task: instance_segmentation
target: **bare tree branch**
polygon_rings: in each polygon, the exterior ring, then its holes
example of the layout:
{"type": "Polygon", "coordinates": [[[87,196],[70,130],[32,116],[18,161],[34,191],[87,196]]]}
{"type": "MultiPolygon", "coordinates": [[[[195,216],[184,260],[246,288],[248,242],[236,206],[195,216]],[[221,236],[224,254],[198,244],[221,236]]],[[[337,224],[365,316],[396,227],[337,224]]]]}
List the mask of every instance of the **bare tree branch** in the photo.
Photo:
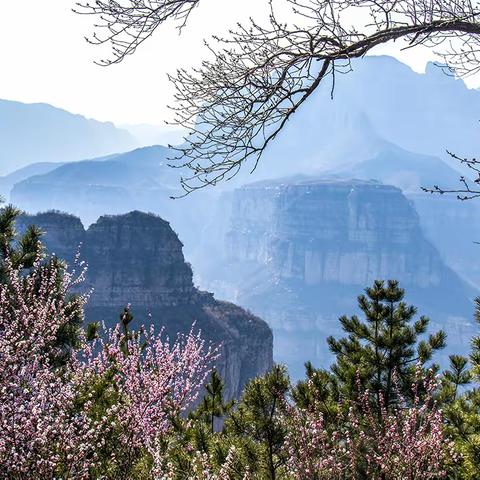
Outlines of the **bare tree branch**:
{"type": "MultiPolygon", "coordinates": [[[[189,169],[190,174],[181,180],[185,193],[232,178],[246,162],[253,172],[262,154],[294,114],[326,78],[350,71],[350,59],[362,57],[376,46],[400,39],[406,39],[408,48],[424,45],[433,49],[442,56],[451,72],[463,76],[480,71],[480,3],[467,0],[287,0],[293,11],[288,25],[279,21],[272,7],[268,25],[261,25],[253,20],[247,25],[240,24],[225,38],[214,37],[213,45],[207,44],[214,60],[204,61],[199,68],[178,71],[169,77],[175,88],[174,123],[190,130],[183,145],[177,148],[176,167],[189,169]],[[351,24],[350,18],[367,18],[361,26],[351,24]]],[[[134,9],[135,13],[140,15],[142,10],[134,9]]]]}
{"type": "Polygon", "coordinates": [[[112,48],[112,58],[99,60],[95,63],[104,66],[122,62],[125,57],[134,53],[139,46],[153,34],[158,27],[168,20],[175,20],[179,22],[180,31],[185,25],[191,12],[200,0],[125,0],[121,1],[109,0],[95,0],[90,2],[76,4],[75,13],[95,16],[100,20],[94,27],[99,31],[94,33],[92,37],[86,39],[89,43],[97,45],[110,44],[112,48]]]}
{"type": "Polygon", "coordinates": [[[423,191],[428,193],[445,194],[457,194],[457,198],[462,201],[474,199],[480,197],[480,161],[474,158],[471,159],[467,158],[463,158],[451,152],[447,151],[448,154],[462,165],[474,172],[473,178],[464,176],[459,177],[460,188],[454,189],[441,187],[437,185],[430,188],[422,187],[423,191]]]}

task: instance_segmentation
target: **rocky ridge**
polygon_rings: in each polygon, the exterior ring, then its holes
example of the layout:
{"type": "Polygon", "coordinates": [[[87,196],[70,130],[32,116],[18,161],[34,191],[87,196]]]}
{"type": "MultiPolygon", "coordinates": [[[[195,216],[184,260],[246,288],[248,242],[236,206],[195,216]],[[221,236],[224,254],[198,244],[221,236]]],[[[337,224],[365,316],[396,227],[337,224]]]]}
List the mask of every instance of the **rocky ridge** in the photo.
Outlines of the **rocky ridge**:
{"type": "Polygon", "coordinates": [[[126,304],[130,302],[136,325],[153,322],[171,338],[179,332],[186,333],[192,328],[200,329],[205,339],[220,346],[220,356],[216,367],[225,380],[227,397],[238,397],[249,379],[268,370],[272,364],[272,333],[265,322],[239,307],[230,303],[217,301],[212,294],[199,291],[193,284],[191,266],[185,262],[182,251],[182,244],[168,222],[154,215],[135,211],[125,215],[102,217],[85,231],[79,219],[71,215],[54,212],[22,217],[19,223],[20,230],[33,223],[45,231],[44,240],[48,250],[71,263],[80,245],[81,258],[88,264],[85,288],[94,288],[86,312],[86,322],[102,321],[111,326],[117,321],[120,312],[126,304]]]}

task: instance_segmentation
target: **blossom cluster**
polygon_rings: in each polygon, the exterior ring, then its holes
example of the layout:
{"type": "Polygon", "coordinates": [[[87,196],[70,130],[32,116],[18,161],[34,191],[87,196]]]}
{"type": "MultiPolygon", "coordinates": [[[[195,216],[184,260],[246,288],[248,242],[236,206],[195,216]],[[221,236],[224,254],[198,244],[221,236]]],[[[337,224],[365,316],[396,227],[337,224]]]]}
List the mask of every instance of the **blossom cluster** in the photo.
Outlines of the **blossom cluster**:
{"type": "MultiPolygon", "coordinates": [[[[128,454],[150,453],[152,457],[159,438],[171,427],[171,419],[193,402],[209,371],[209,365],[215,356],[215,350],[206,347],[199,334],[189,333],[172,342],[153,331],[133,333],[126,338],[118,328],[107,331],[103,338],[88,343],[84,335],[66,356],[60,333],[78,314],[78,308],[72,310],[71,289],[82,281],[83,272],[76,276],[63,272],[55,262],[38,261],[28,274],[12,267],[7,259],[5,266],[6,280],[0,288],[0,478],[47,478],[79,479],[96,478],[95,474],[104,463],[116,466],[132,461],[128,454]]],[[[81,308],[89,298],[82,295],[75,297],[75,305],[81,308]]]]}
{"type": "MultiPolygon", "coordinates": [[[[247,480],[252,480],[253,478],[247,467],[244,473],[239,474],[235,466],[236,457],[238,453],[234,446],[230,446],[224,462],[217,468],[211,454],[204,452],[195,451],[193,455],[192,470],[189,480],[232,480],[236,479],[247,480]]],[[[177,476],[174,466],[171,462],[167,462],[162,472],[163,475],[162,480],[175,480],[177,476]]]]}
{"type": "MultiPolygon", "coordinates": [[[[369,391],[359,393],[359,402],[346,402],[338,418],[333,427],[327,424],[320,406],[314,406],[307,409],[289,408],[289,432],[287,436],[286,443],[289,454],[288,465],[292,478],[300,480],[357,478],[360,471],[366,478],[373,479],[403,480],[407,478],[418,480],[442,479],[447,477],[446,465],[455,462],[456,456],[453,443],[448,440],[445,431],[445,420],[440,409],[435,405],[434,396],[435,382],[426,379],[422,384],[427,394],[421,399],[414,393],[414,401],[410,404],[399,404],[387,409],[382,401],[378,410],[371,407],[369,391]]],[[[416,383],[411,390],[418,389],[416,383]]]]}

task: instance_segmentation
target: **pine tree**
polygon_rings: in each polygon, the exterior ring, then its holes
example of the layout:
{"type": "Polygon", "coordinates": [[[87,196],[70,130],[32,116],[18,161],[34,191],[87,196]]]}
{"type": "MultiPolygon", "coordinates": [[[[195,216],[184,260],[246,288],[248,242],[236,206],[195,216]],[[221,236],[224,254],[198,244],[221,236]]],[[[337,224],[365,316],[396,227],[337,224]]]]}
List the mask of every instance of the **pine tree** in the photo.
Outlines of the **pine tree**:
{"type": "Polygon", "coordinates": [[[254,379],[248,383],[236,408],[225,421],[225,432],[227,436],[235,437],[245,440],[243,455],[247,460],[250,472],[257,472],[262,479],[271,480],[282,478],[282,472],[286,463],[287,453],[284,448],[286,432],[285,424],[282,420],[282,413],[284,409],[287,395],[290,387],[290,382],[284,366],[276,365],[265,375],[254,379]]]}
{"type": "Polygon", "coordinates": [[[34,226],[29,226],[24,234],[20,236],[16,233],[15,225],[16,221],[21,214],[20,210],[11,205],[6,205],[0,209],[0,281],[4,283],[6,278],[5,271],[5,262],[8,257],[14,269],[22,267],[26,269],[32,268],[35,261],[43,251],[43,247],[41,243],[41,237],[42,233],[40,229],[34,226]]]}
{"type": "Polygon", "coordinates": [[[439,396],[439,400],[444,404],[450,404],[456,401],[461,395],[463,389],[472,382],[472,373],[469,367],[468,358],[460,355],[449,355],[450,364],[450,368],[443,372],[441,390],[439,396]]]}
{"type": "Polygon", "coordinates": [[[191,418],[200,419],[209,427],[211,433],[215,433],[216,427],[220,422],[232,409],[234,405],[234,400],[226,402],[223,396],[224,384],[221,378],[218,374],[216,370],[213,370],[210,378],[210,382],[205,386],[206,393],[199,407],[192,413],[191,418]]]}
{"type": "MultiPolygon", "coordinates": [[[[416,307],[404,303],[404,290],[400,288],[397,281],[390,280],[386,283],[382,281],[375,281],[372,287],[365,289],[365,295],[358,296],[358,304],[364,315],[364,320],[355,315],[351,317],[343,316],[339,319],[343,330],[347,336],[338,340],[332,337],[327,339],[330,349],[336,357],[336,362],[332,365],[330,377],[338,394],[345,398],[355,399],[359,388],[367,389],[373,393],[373,401],[379,409],[382,402],[387,409],[396,401],[399,394],[408,397],[411,393],[411,386],[418,375],[419,364],[426,375],[425,366],[431,359],[434,352],[444,347],[446,336],[442,330],[432,334],[425,340],[419,340],[427,331],[429,319],[423,316],[414,320],[417,311],[416,307]]],[[[439,367],[433,364],[429,367],[435,372],[439,367]]]]}
{"type": "MultiPolygon", "coordinates": [[[[471,372],[472,378],[476,385],[467,395],[468,408],[467,411],[469,415],[468,423],[470,427],[470,431],[467,448],[469,468],[471,473],[470,478],[480,478],[480,334],[472,339],[472,350],[470,356],[471,366],[472,364],[471,372]]],[[[476,298],[476,308],[475,319],[480,326],[480,298],[476,298]]]]}
{"type": "Polygon", "coordinates": [[[308,410],[314,408],[317,410],[321,410],[324,417],[325,425],[329,426],[336,423],[339,412],[339,401],[340,397],[338,381],[328,370],[318,368],[314,368],[311,362],[306,362],[305,366],[306,372],[306,376],[305,380],[300,380],[292,389],[292,397],[297,408],[308,410]]]}
{"type": "MultiPolygon", "coordinates": [[[[472,338],[472,348],[469,359],[456,355],[450,356],[450,369],[444,372],[442,379],[442,390],[439,398],[443,403],[445,415],[448,421],[448,432],[455,442],[457,449],[461,455],[459,478],[471,480],[480,478],[480,351],[480,335],[472,338]]],[[[475,318],[480,326],[480,298],[476,298],[476,305],[475,318]]]]}
{"type": "Polygon", "coordinates": [[[210,467],[221,475],[217,478],[224,478],[220,473],[234,447],[235,453],[228,478],[241,480],[245,478],[255,478],[269,480],[276,480],[287,478],[285,470],[288,454],[285,448],[286,429],[285,414],[290,386],[290,382],[284,366],[275,365],[271,371],[248,382],[239,401],[235,403],[223,401],[223,384],[218,374],[213,371],[210,383],[206,386],[207,394],[197,410],[190,415],[187,421],[180,418],[176,419],[175,426],[176,434],[171,437],[165,450],[169,459],[173,466],[174,478],[180,480],[195,478],[193,465],[199,454],[208,457],[210,467]],[[225,417],[223,429],[215,429],[215,419],[225,417]]]}

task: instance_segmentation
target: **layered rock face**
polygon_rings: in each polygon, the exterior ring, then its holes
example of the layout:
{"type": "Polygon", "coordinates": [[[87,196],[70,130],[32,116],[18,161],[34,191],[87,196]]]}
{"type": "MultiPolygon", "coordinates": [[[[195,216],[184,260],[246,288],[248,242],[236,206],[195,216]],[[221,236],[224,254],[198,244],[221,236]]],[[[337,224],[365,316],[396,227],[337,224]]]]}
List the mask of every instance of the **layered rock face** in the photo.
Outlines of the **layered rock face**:
{"type": "Polygon", "coordinates": [[[103,216],[87,230],[84,247],[82,251],[89,264],[88,281],[94,289],[91,304],[97,307],[108,307],[114,305],[120,305],[127,299],[130,304],[153,308],[158,306],[168,307],[195,302],[197,292],[192,284],[192,268],[185,262],[182,250],[182,244],[168,222],[156,216],[135,212],[122,216],[103,216]]]}
{"type": "Polygon", "coordinates": [[[86,309],[86,322],[103,321],[110,326],[116,324],[120,312],[126,304],[130,302],[136,325],[153,322],[173,339],[178,332],[187,333],[195,322],[194,330],[201,329],[204,339],[220,346],[220,357],[217,363],[218,370],[225,380],[227,397],[238,397],[246,382],[251,378],[267,371],[272,365],[272,333],[265,322],[233,304],[217,301],[212,294],[200,291],[194,287],[192,280],[192,269],[184,259],[180,240],[167,222],[154,215],[135,212],[119,216],[103,216],[86,231],[76,217],[53,212],[22,218],[19,224],[20,230],[33,223],[45,231],[45,242],[49,252],[54,252],[71,263],[80,244],[81,257],[88,265],[86,288],[93,288],[93,293],[86,309]]]}
{"type": "Polygon", "coordinates": [[[477,293],[445,265],[439,253],[424,236],[414,207],[398,188],[369,181],[289,180],[273,182],[261,182],[238,189],[233,198],[231,228],[226,239],[228,263],[216,285],[225,285],[223,295],[259,314],[273,327],[275,339],[275,359],[288,364],[294,377],[303,376],[303,363],[308,359],[319,365],[328,366],[330,357],[325,340],[328,335],[341,335],[338,316],[358,313],[356,297],[375,280],[397,279],[406,291],[406,301],[417,306],[420,314],[430,315],[432,321],[431,332],[443,327],[449,336],[447,353],[466,353],[471,335],[476,331],[472,321],[472,298],[477,293]]]}
{"type": "Polygon", "coordinates": [[[420,223],[426,235],[438,249],[445,260],[452,268],[476,287],[480,289],[480,265],[477,260],[479,250],[478,241],[480,237],[480,225],[478,221],[480,214],[480,205],[477,201],[461,202],[455,196],[441,195],[433,195],[426,193],[410,193],[408,198],[411,198],[420,217],[420,223]]]}
{"type": "Polygon", "coordinates": [[[366,285],[379,278],[395,278],[409,285],[427,287],[439,284],[444,266],[437,252],[425,239],[419,226],[418,217],[413,207],[397,188],[372,182],[307,181],[291,184],[256,184],[239,189],[234,200],[232,226],[227,242],[230,257],[239,260],[252,260],[268,266],[281,278],[299,280],[310,286],[324,282],[335,282],[346,284],[366,285]]]}

